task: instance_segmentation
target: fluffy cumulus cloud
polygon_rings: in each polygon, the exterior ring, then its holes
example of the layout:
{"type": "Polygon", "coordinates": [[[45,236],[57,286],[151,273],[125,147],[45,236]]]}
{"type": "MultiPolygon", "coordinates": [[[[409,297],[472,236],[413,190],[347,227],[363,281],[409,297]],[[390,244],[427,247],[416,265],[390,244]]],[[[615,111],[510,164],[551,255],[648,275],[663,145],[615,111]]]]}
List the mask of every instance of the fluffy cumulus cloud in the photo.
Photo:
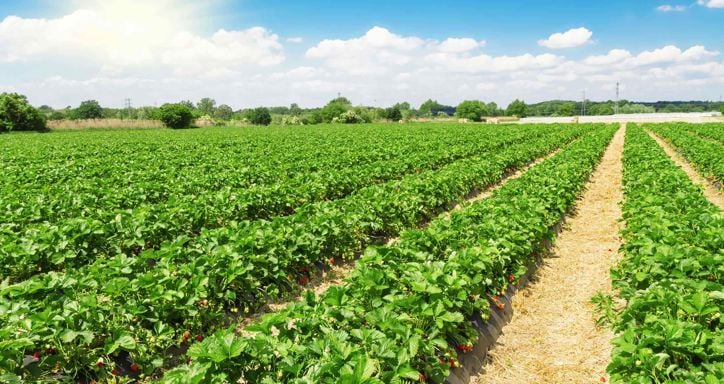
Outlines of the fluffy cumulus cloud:
{"type": "MultiPolygon", "coordinates": [[[[591,99],[612,99],[612,85],[618,81],[629,94],[621,95],[629,99],[700,99],[724,85],[724,65],[717,51],[700,45],[688,46],[667,45],[638,51],[617,48],[574,59],[558,53],[492,54],[479,36],[454,36],[434,39],[423,36],[404,35],[383,27],[373,27],[358,36],[344,39],[330,38],[311,43],[299,54],[286,53],[285,46],[306,43],[301,37],[281,38],[264,26],[235,30],[222,29],[206,34],[198,33],[180,18],[168,17],[159,23],[151,8],[147,20],[130,17],[119,17],[117,12],[105,12],[100,8],[87,8],[53,19],[30,19],[11,16],[0,21],[0,89],[26,93],[34,103],[64,107],[92,97],[109,106],[118,106],[129,96],[135,105],[147,105],[210,96],[235,108],[296,103],[305,106],[317,106],[325,103],[340,92],[358,104],[382,106],[405,100],[417,105],[430,97],[451,105],[468,98],[505,103],[518,97],[530,102],[553,98],[577,99],[583,88],[591,99]]],[[[590,42],[592,33],[583,27],[549,36],[541,45],[551,48],[572,47],[590,42]]]]}
{"type": "Polygon", "coordinates": [[[162,11],[150,12],[143,17],[123,18],[114,13],[90,9],[81,9],[63,17],[52,19],[26,19],[10,15],[0,22],[0,63],[18,63],[69,58],[93,62],[102,70],[112,72],[121,72],[140,68],[147,72],[149,67],[157,67],[160,62],[166,66],[157,69],[188,75],[202,75],[206,72],[231,72],[247,65],[265,66],[277,64],[284,60],[283,50],[278,36],[261,27],[256,27],[239,31],[220,30],[208,37],[198,35],[181,29],[168,17],[149,17],[162,11]]]}
{"type": "Polygon", "coordinates": [[[591,31],[584,27],[580,27],[578,28],[574,28],[564,32],[555,33],[551,35],[546,39],[539,40],[537,44],[552,49],[557,49],[578,47],[590,42],[593,34],[591,31]]]}

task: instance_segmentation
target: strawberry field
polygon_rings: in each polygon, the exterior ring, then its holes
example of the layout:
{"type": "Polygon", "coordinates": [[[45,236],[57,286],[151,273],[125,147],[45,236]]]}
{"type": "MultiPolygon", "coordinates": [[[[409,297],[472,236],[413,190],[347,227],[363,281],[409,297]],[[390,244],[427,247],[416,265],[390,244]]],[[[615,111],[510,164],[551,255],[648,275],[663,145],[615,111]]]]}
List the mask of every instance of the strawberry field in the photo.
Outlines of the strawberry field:
{"type": "MultiPolygon", "coordinates": [[[[443,382],[477,340],[476,326],[505,305],[498,297],[524,274],[555,236],[554,229],[571,210],[619,126],[600,124],[489,125],[440,123],[436,124],[382,124],[280,128],[212,128],[179,131],[135,130],[7,135],[0,144],[0,381],[131,382],[368,383],[443,382]],[[342,263],[351,269],[343,281],[317,294],[304,290],[325,271],[342,263]],[[284,308],[241,326],[271,302],[289,302],[284,308]],[[495,185],[501,186],[485,199],[464,201],[495,185]],[[521,177],[502,181],[518,169],[521,177]]],[[[666,361],[677,362],[664,377],[704,380],[723,372],[719,316],[721,303],[721,214],[664,162],[654,143],[639,126],[627,129],[624,163],[626,237],[625,255],[613,278],[622,298],[629,302],[614,325],[618,336],[611,366],[612,378],[643,377],[666,361]],[[681,345],[671,346],[647,334],[674,330],[676,324],[685,324],[688,333],[670,335],[681,345]],[[663,253],[681,256],[662,257],[650,250],[665,246],[663,253]],[[681,310],[664,314],[673,299],[681,310]]],[[[706,177],[721,180],[721,125],[646,125],[679,149],[706,177]]]]}

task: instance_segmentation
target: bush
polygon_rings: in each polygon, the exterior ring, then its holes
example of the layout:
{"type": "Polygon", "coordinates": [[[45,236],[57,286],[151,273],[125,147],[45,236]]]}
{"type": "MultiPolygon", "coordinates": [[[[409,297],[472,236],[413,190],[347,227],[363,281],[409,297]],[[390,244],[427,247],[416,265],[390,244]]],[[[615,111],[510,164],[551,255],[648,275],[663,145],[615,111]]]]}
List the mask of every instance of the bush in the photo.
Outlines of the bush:
{"type": "Polygon", "coordinates": [[[386,109],[384,114],[386,119],[393,121],[397,121],[401,120],[403,116],[400,109],[398,105],[391,107],[386,109]]]}
{"type": "Polygon", "coordinates": [[[72,111],[71,118],[74,119],[99,119],[103,117],[103,109],[97,101],[93,100],[82,101],[79,107],[72,111]]]}
{"type": "Polygon", "coordinates": [[[467,100],[460,103],[456,108],[456,113],[459,118],[467,119],[471,121],[475,121],[477,122],[481,121],[483,116],[487,115],[487,110],[486,106],[482,102],[475,100],[467,100]]]}
{"type": "Polygon", "coordinates": [[[353,111],[348,111],[343,113],[337,118],[335,118],[337,123],[338,122],[348,124],[352,124],[363,123],[364,121],[363,117],[353,111]]]}
{"type": "Polygon", "coordinates": [[[524,101],[516,99],[507,106],[506,113],[507,116],[515,116],[521,118],[527,117],[527,106],[524,101]]]}
{"type": "Polygon", "coordinates": [[[193,114],[190,108],[186,105],[178,103],[179,104],[163,104],[158,110],[156,115],[160,121],[167,127],[175,129],[189,128],[193,119],[193,114]]]}
{"type": "Polygon", "coordinates": [[[2,93],[0,96],[0,132],[7,131],[40,131],[46,129],[45,122],[45,117],[38,110],[28,103],[27,98],[22,95],[14,93],[2,93]]]}
{"type": "Polygon", "coordinates": [[[283,125],[302,125],[304,124],[302,119],[298,116],[283,116],[281,119],[280,124],[283,125]]]}
{"type": "Polygon", "coordinates": [[[271,123],[272,119],[270,112],[268,108],[262,107],[258,107],[247,112],[247,118],[251,124],[258,125],[268,125],[271,123]]]}

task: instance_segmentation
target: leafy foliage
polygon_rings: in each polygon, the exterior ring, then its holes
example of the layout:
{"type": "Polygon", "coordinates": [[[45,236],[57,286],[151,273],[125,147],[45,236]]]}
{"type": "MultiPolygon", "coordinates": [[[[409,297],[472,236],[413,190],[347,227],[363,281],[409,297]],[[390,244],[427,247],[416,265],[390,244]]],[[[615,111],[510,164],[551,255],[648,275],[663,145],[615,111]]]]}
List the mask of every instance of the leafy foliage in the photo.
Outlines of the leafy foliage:
{"type": "Polygon", "coordinates": [[[0,133],[7,131],[39,131],[45,129],[45,118],[39,111],[29,104],[26,97],[22,95],[14,93],[2,93],[0,96],[0,133]]]}
{"type": "Polygon", "coordinates": [[[158,117],[166,127],[177,129],[186,128],[190,127],[193,119],[193,115],[191,109],[185,104],[177,103],[179,104],[165,104],[160,107],[157,113],[158,117]]]}
{"type": "Polygon", "coordinates": [[[479,101],[475,100],[467,100],[462,102],[457,106],[456,111],[456,115],[461,118],[466,119],[477,122],[482,120],[482,117],[488,115],[488,112],[485,104],[479,101]]]}
{"type": "MultiPolygon", "coordinates": [[[[165,362],[163,357],[168,348],[196,343],[196,337],[225,326],[228,312],[247,313],[305,283],[318,265],[350,258],[384,236],[394,235],[431,217],[465,195],[500,179],[506,170],[522,165],[585,133],[589,128],[574,125],[513,126],[489,131],[454,125],[415,127],[381,126],[357,130],[297,127],[289,129],[191,131],[179,136],[152,130],[141,136],[133,133],[105,132],[97,136],[59,135],[52,152],[48,142],[35,143],[34,150],[55,154],[55,175],[42,172],[43,165],[26,160],[4,175],[4,185],[27,185],[23,200],[15,200],[6,188],[2,193],[9,222],[0,227],[3,232],[0,309],[0,372],[45,377],[59,368],[71,376],[109,377],[114,364],[128,354],[145,374],[156,372],[165,362]],[[268,205],[265,199],[295,193],[301,185],[307,189],[289,200],[279,199],[280,206],[268,205]],[[40,358],[26,369],[18,364],[39,350],[40,358]],[[270,220],[237,220],[241,212],[264,216],[270,220]],[[326,180],[332,194],[316,195],[320,180],[326,180]],[[37,171],[47,175],[38,185],[20,181],[36,179],[37,171]],[[267,185],[266,198],[251,184],[267,185]],[[274,184],[291,176],[300,184],[274,184]],[[27,199],[36,187],[42,200],[27,199]],[[52,182],[52,176],[66,181],[61,185],[52,182]],[[107,146],[112,139],[126,146],[107,146]],[[97,366],[98,358],[106,359],[107,365],[97,366]],[[94,153],[80,161],[75,160],[85,153],[94,153]],[[114,150],[102,157],[104,147],[114,150]],[[267,147],[279,151],[270,156],[267,147]],[[97,186],[108,186],[104,193],[97,186]]],[[[377,357],[358,356],[359,374],[379,377],[377,357]]],[[[443,312],[437,305],[430,307],[430,319],[440,318],[443,326],[461,317],[443,312]]],[[[20,137],[10,156],[22,158],[29,139],[20,137]]],[[[401,364],[394,374],[404,377],[418,371],[401,364]]],[[[233,357],[239,347],[229,347],[227,359],[233,357]]],[[[273,359],[273,353],[259,358],[273,359]]],[[[192,349],[201,355],[201,346],[192,349]]]]}
{"type": "Polygon", "coordinates": [[[506,109],[506,115],[511,116],[515,116],[521,118],[526,117],[528,114],[527,106],[524,101],[516,99],[510,103],[506,109]]]}
{"type": "Polygon", "coordinates": [[[449,220],[439,219],[432,221],[426,229],[406,231],[395,245],[369,248],[342,285],[331,288],[318,298],[310,291],[303,301],[295,303],[278,313],[268,315],[248,330],[252,335],[240,336],[230,329],[219,332],[189,352],[193,362],[167,374],[164,381],[172,383],[183,377],[190,381],[221,377],[229,381],[274,382],[401,382],[405,380],[443,382],[459,357],[455,349],[466,351],[477,334],[470,320],[474,316],[489,317],[495,298],[509,284],[511,276],[520,276],[543,240],[551,236],[551,228],[572,205],[613,134],[615,127],[591,132],[556,155],[496,191],[491,198],[478,201],[452,215],[449,220]],[[235,345],[234,353],[214,353],[228,345],[235,345]]]}
{"type": "Polygon", "coordinates": [[[724,140],[724,124],[719,123],[715,124],[710,124],[702,127],[698,124],[676,123],[666,123],[662,124],[654,124],[644,126],[662,137],[667,141],[702,173],[717,182],[724,182],[724,140]],[[705,138],[711,138],[715,140],[708,140],[705,138]]]}
{"type": "Polygon", "coordinates": [[[623,233],[625,244],[623,248],[624,258],[612,272],[614,286],[628,303],[613,325],[618,334],[614,342],[612,360],[607,369],[613,382],[630,383],[717,383],[724,376],[723,331],[721,321],[721,309],[724,302],[724,256],[721,235],[724,231],[724,218],[720,210],[707,201],[699,188],[691,182],[686,174],[676,166],[656,143],[639,127],[629,124],[624,151],[624,187],[625,197],[623,212],[626,227],[623,233]]]}
{"type": "Polygon", "coordinates": [[[72,110],[70,116],[73,119],[98,119],[103,118],[103,109],[100,105],[96,100],[87,100],[80,103],[79,107],[72,110]]]}
{"type": "Polygon", "coordinates": [[[262,107],[257,107],[259,108],[252,109],[248,111],[246,116],[250,123],[256,125],[267,125],[271,124],[272,119],[268,108],[262,107]]]}

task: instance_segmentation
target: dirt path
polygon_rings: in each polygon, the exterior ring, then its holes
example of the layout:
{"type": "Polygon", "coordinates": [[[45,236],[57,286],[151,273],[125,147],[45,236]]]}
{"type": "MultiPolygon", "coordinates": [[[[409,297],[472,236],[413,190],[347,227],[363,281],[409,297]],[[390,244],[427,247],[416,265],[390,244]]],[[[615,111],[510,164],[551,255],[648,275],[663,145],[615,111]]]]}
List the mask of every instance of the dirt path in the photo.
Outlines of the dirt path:
{"type": "MultiPolygon", "coordinates": [[[[306,289],[311,290],[318,296],[322,295],[330,286],[341,284],[346,276],[351,273],[356,263],[352,261],[348,261],[334,266],[327,272],[321,272],[310,279],[310,282],[306,289]]],[[[441,213],[445,219],[449,219],[451,211],[459,210],[475,201],[489,197],[495,191],[510,181],[519,177],[532,167],[536,165],[559,152],[559,148],[504,177],[496,183],[487,187],[477,194],[460,202],[449,211],[441,213]]],[[[244,328],[266,313],[277,312],[281,310],[290,303],[302,299],[304,293],[299,294],[273,301],[267,304],[260,310],[251,315],[244,317],[237,327],[242,333],[244,328]]],[[[387,240],[386,245],[391,245],[400,240],[398,236],[387,240]]]]}
{"type": "MultiPolygon", "coordinates": [[[[502,187],[507,183],[518,178],[523,175],[526,171],[542,162],[560,152],[561,148],[559,148],[542,157],[535,160],[529,164],[516,170],[510,174],[504,177],[497,183],[487,187],[477,194],[466,199],[458,203],[451,209],[441,214],[445,220],[449,220],[452,212],[460,210],[479,200],[485,199],[489,197],[497,190],[502,187]]],[[[389,239],[386,243],[387,247],[399,241],[400,237],[395,237],[389,239]]]]}
{"type": "Polygon", "coordinates": [[[503,334],[489,354],[489,360],[477,377],[472,378],[471,382],[480,384],[557,383],[599,383],[611,354],[610,341],[614,335],[608,330],[596,327],[590,298],[600,291],[611,292],[609,270],[617,258],[617,251],[621,241],[619,235],[621,211],[619,204],[622,199],[622,155],[625,129],[620,129],[615,135],[577,204],[575,215],[567,220],[564,230],[559,234],[551,257],[544,260],[544,265],[537,271],[535,281],[513,297],[514,317],[503,329],[503,334]]]}
{"type": "Polygon", "coordinates": [[[692,165],[687,161],[670,145],[664,140],[652,132],[648,130],[647,132],[662,148],[669,156],[689,177],[694,183],[703,187],[703,192],[706,198],[721,209],[724,210],[724,192],[720,191],[706,179],[700,175],[692,165]]]}

